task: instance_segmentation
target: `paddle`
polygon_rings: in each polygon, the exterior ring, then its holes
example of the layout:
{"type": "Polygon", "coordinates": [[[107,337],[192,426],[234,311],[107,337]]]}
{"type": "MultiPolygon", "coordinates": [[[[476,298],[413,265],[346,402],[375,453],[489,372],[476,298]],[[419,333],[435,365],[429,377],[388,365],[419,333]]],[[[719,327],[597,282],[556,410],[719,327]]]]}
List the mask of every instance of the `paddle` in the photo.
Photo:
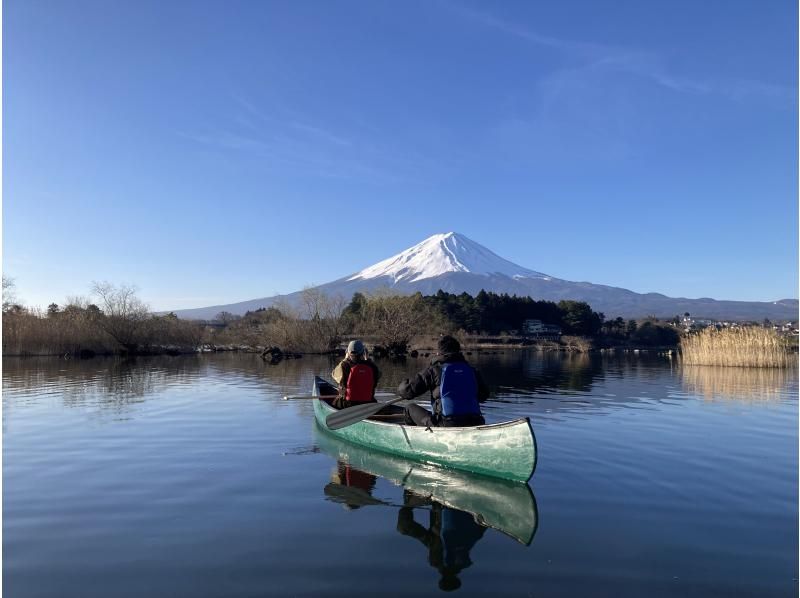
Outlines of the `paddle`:
{"type": "Polygon", "coordinates": [[[380,505],[394,507],[409,507],[424,510],[430,510],[430,500],[419,505],[397,504],[388,502],[371,496],[367,491],[357,488],[331,482],[324,487],[324,494],[333,501],[357,507],[380,505]]]}
{"type": "Polygon", "coordinates": [[[325,423],[330,430],[336,430],[351,425],[369,417],[377,413],[385,407],[405,400],[404,398],[399,398],[383,403],[369,403],[353,407],[349,407],[338,411],[327,416],[325,423]]]}
{"type": "MultiPolygon", "coordinates": [[[[285,395],[282,400],[305,400],[318,399],[335,398],[336,395],[324,396],[302,395],[285,395]]],[[[376,392],[374,396],[377,397],[392,397],[397,396],[393,393],[389,392],[376,392]]]]}
{"type": "Polygon", "coordinates": [[[337,502],[345,503],[351,506],[389,505],[389,503],[371,496],[368,492],[362,489],[332,482],[325,486],[324,490],[324,494],[337,502]]]}

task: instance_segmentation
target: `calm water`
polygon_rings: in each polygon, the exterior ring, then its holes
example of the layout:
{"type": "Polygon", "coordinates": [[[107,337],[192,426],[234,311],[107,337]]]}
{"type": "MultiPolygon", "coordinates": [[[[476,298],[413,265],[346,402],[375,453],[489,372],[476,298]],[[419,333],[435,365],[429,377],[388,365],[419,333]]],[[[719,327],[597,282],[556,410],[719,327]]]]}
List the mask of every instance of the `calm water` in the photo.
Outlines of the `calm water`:
{"type": "MultiPolygon", "coordinates": [[[[315,430],[311,402],[281,400],[283,395],[308,392],[313,374],[327,374],[333,365],[325,358],[306,358],[270,367],[254,356],[233,355],[122,360],[4,359],[3,367],[3,591],[10,598],[53,596],[217,596],[430,595],[449,588],[461,595],[572,596],[795,596],[798,588],[798,383],[796,371],[682,369],[665,359],[617,358],[505,353],[475,360],[496,394],[484,408],[489,422],[530,415],[540,450],[538,467],[528,487],[447,473],[353,449],[315,430]]],[[[424,364],[423,359],[400,364],[381,363],[386,389],[424,364]]]]}

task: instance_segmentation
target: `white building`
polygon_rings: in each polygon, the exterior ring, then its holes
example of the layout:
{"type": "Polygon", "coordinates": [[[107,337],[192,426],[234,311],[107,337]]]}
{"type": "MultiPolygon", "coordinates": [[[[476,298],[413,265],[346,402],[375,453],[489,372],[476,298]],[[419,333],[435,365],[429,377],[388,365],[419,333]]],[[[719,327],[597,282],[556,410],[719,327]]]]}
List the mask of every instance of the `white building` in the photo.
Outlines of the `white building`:
{"type": "Polygon", "coordinates": [[[541,320],[535,319],[528,319],[523,322],[522,331],[523,335],[539,339],[545,339],[558,340],[561,334],[561,329],[557,326],[543,323],[541,320]]]}

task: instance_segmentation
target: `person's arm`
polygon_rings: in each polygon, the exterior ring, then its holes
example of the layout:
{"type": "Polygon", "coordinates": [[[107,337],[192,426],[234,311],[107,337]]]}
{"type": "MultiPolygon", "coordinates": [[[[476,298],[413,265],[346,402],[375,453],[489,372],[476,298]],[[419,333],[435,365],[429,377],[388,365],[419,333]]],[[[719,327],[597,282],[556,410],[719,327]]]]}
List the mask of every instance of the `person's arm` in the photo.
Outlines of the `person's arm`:
{"type": "Polygon", "coordinates": [[[397,530],[400,534],[414,538],[423,543],[426,547],[430,547],[433,539],[430,532],[419,523],[414,520],[413,509],[409,507],[403,507],[399,509],[397,525],[397,530]]]}
{"type": "Polygon", "coordinates": [[[474,369],[476,379],[477,387],[478,401],[482,403],[488,399],[490,395],[490,391],[488,387],[485,383],[482,377],[478,371],[474,369]]]}
{"type": "Polygon", "coordinates": [[[335,368],[332,373],[332,377],[337,384],[341,385],[344,377],[344,368],[345,360],[339,362],[339,363],[335,368]]]}
{"type": "Polygon", "coordinates": [[[430,381],[431,377],[431,367],[419,373],[412,379],[406,379],[401,382],[398,388],[397,394],[405,399],[412,399],[423,394],[432,389],[430,381]]]}
{"type": "Polygon", "coordinates": [[[377,388],[378,382],[380,380],[381,374],[380,370],[374,362],[370,360],[370,364],[372,368],[374,375],[374,388],[377,388]]]}
{"type": "Polygon", "coordinates": [[[344,398],[346,394],[346,386],[352,364],[346,358],[337,366],[333,373],[333,376],[339,386],[338,393],[339,398],[344,398]]]}

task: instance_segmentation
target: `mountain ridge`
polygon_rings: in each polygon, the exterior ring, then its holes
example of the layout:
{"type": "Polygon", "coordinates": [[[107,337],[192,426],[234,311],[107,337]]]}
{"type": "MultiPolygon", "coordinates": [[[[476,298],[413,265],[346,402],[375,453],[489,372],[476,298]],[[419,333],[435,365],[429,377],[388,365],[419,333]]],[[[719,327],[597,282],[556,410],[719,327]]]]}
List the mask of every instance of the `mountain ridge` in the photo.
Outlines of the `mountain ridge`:
{"type": "MultiPolygon", "coordinates": [[[[481,291],[525,295],[541,300],[558,301],[564,299],[587,301],[595,311],[602,312],[608,317],[643,317],[649,315],[668,317],[688,312],[697,317],[727,320],[797,319],[798,299],[787,299],[765,302],[730,301],[707,298],[674,298],[658,293],[638,293],[624,288],[594,283],[569,281],[523,267],[501,257],[482,245],[457,232],[436,234],[399,253],[350,275],[313,287],[329,296],[340,296],[347,300],[356,292],[372,292],[383,288],[402,294],[418,292],[427,295],[434,294],[439,290],[458,294],[464,292],[474,295],[481,291]]],[[[293,305],[299,304],[303,290],[291,294],[259,298],[235,303],[174,311],[180,318],[211,319],[222,310],[238,315],[283,302],[293,305]]]]}

